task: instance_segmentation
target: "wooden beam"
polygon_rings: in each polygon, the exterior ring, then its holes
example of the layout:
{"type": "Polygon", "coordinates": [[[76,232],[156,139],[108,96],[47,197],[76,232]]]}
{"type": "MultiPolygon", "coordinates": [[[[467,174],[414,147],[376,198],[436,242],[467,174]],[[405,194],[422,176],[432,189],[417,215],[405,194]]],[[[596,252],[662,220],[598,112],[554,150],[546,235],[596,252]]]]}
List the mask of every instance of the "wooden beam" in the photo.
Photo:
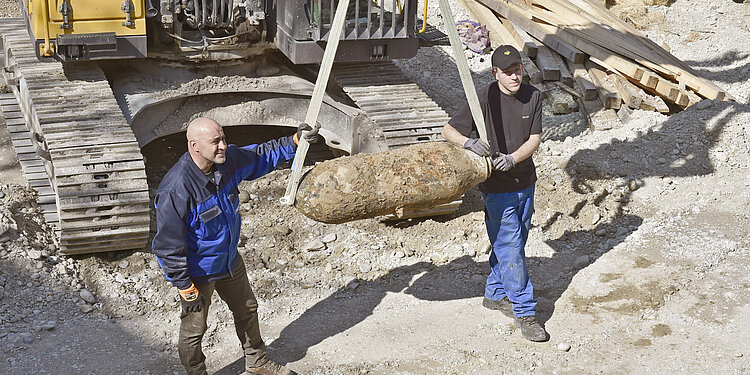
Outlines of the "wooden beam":
{"type": "Polygon", "coordinates": [[[574,38],[586,39],[591,43],[601,46],[605,46],[614,52],[633,60],[665,76],[675,80],[695,91],[700,95],[707,98],[721,100],[730,100],[734,99],[723,90],[711,82],[698,76],[696,72],[654,42],[642,35],[636,30],[614,16],[600,5],[591,0],[571,0],[571,2],[547,0],[536,0],[532,2],[543,5],[546,9],[517,4],[506,4],[509,8],[526,15],[528,19],[537,18],[556,26],[542,25],[550,33],[549,27],[559,29],[555,33],[559,38],[572,44],[587,53],[592,54],[590,52],[572,42],[568,34],[572,34],[574,38]],[[596,17],[586,13],[586,10],[592,11],[605,19],[604,25],[596,17]],[[571,3],[579,4],[582,8],[573,8],[571,3]],[[561,14],[554,13],[547,9],[553,9],[561,14]]]}
{"type": "Polygon", "coordinates": [[[644,99],[640,96],[639,92],[640,90],[620,75],[612,73],[608,75],[609,80],[613,83],[615,87],[626,106],[627,106],[633,109],[640,109],[644,99]]]}
{"type": "Polygon", "coordinates": [[[597,88],[597,92],[602,105],[606,108],[619,109],[622,101],[613,84],[607,81],[607,73],[591,62],[586,62],[585,65],[589,75],[597,88]]]}
{"type": "Polygon", "coordinates": [[[578,87],[582,94],[584,100],[595,100],[597,96],[597,91],[596,87],[592,82],[583,64],[578,64],[567,61],[569,67],[578,86],[578,87]]]}
{"type": "Polygon", "coordinates": [[[529,78],[529,82],[533,84],[539,83],[543,81],[543,77],[541,71],[537,67],[531,60],[531,59],[522,52],[520,52],[522,63],[524,67],[524,76],[529,78]]]}
{"type": "Polygon", "coordinates": [[[556,53],[552,51],[552,55],[560,70],[560,82],[561,82],[571,88],[575,87],[574,79],[567,67],[566,60],[556,53]]]}
{"type": "Polygon", "coordinates": [[[515,7],[512,9],[519,9],[512,4],[502,2],[498,0],[477,0],[504,18],[508,19],[514,24],[559,53],[569,60],[580,63],[586,60],[587,56],[577,48],[562,40],[552,33],[551,34],[539,28],[537,24],[531,21],[531,13],[527,17],[512,10],[510,6],[515,7]]]}
{"type": "Polygon", "coordinates": [[[506,29],[510,34],[516,41],[518,45],[522,46],[522,50],[528,57],[533,59],[536,58],[538,47],[536,41],[534,41],[528,33],[514,24],[509,20],[505,18],[500,18],[500,20],[506,29]]]}
{"type": "Polygon", "coordinates": [[[561,75],[559,67],[554,58],[550,49],[543,45],[539,45],[537,55],[536,62],[537,66],[542,73],[543,80],[548,81],[558,81],[561,75]]]}

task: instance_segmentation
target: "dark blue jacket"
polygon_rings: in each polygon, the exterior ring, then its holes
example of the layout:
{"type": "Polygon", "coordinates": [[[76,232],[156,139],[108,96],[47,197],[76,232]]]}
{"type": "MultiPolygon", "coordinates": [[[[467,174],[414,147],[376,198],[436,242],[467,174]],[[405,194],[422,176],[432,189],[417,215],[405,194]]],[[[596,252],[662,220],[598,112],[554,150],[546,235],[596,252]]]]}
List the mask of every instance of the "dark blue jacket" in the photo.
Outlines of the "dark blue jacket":
{"type": "Polygon", "coordinates": [[[176,287],[182,289],[190,288],[191,282],[200,284],[217,280],[234,271],[235,262],[238,258],[237,245],[239,241],[241,219],[238,210],[240,203],[238,185],[241,181],[258,178],[272,171],[280,164],[294,158],[296,146],[291,136],[261,144],[242,147],[229,145],[226,151],[226,163],[215,165],[215,184],[198,168],[187,151],[165,176],[160,184],[154,201],[157,219],[157,231],[152,244],[152,249],[165,273],[165,277],[176,287]]]}

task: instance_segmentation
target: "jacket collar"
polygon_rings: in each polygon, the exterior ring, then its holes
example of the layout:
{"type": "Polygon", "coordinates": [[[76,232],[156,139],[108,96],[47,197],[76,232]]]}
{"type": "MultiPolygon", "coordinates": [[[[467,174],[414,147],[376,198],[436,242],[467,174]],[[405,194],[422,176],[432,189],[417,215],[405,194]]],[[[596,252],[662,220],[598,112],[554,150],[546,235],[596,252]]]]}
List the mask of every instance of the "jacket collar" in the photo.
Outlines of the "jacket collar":
{"type": "MultiPolygon", "coordinates": [[[[208,176],[203,173],[197,166],[190,155],[189,152],[185,152],[181,158],[180,161],[186,165],[185,169],[191,179],[199,182],[201,186],[207,187],[211,181],[208,176]]],[[[214,174],[216,186],[221,186],[221,182],[225,174],[225,166],[221,164],[214,164],[215,168],[214,174]]]]}

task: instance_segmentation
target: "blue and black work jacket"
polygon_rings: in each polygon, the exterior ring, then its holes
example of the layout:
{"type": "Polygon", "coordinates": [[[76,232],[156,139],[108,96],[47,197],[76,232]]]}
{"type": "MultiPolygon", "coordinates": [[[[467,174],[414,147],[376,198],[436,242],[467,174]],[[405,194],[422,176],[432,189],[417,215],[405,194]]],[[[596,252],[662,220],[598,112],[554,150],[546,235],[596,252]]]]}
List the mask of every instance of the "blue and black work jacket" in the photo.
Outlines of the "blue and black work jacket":
{"type": "Polygon", "coordinates": [[[186,152],[165,176],[159,186],[155,199],[157,231],[152,244],[152,249],[165,273],[166,279],[179,289],[188,289],[192,283],[201,284],[217,280],[234,272],[238,255],[237,246],[239,241],[241,220],[238,210],[240,202],[238,186],[241,181],[258,178],[272,171],[280,164],[294,158],[296,146],[291,136],[261,144],[242,147],[228,145],[226,152],[226,162],[214,165],[214,182],[202,172],[186,152]]]}

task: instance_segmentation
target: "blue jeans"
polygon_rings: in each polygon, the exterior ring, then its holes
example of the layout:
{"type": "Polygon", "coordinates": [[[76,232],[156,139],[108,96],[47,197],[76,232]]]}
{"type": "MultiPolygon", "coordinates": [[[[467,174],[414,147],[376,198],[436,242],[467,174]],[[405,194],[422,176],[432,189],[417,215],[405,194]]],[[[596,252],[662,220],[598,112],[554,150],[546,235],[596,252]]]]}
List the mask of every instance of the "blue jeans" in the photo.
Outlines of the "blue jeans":
{"type": "Polygon", "coordinates": [[[492,245],[492,251],[489,261],[491,272],[487,280],[485,290],[485,297],[494,301],[507,297],[513,304],[513,310],[516,317],[536,315],[535,309],[537,301],[534,297],[532,284],[529,277],[525,257],[525,245],[527,240],[534,208],[533,204],[534,184],[530,187],[519,191],[508,193],[500,193],[482,194],[485,205],[485,221],[489,238],[492,245]]]}

